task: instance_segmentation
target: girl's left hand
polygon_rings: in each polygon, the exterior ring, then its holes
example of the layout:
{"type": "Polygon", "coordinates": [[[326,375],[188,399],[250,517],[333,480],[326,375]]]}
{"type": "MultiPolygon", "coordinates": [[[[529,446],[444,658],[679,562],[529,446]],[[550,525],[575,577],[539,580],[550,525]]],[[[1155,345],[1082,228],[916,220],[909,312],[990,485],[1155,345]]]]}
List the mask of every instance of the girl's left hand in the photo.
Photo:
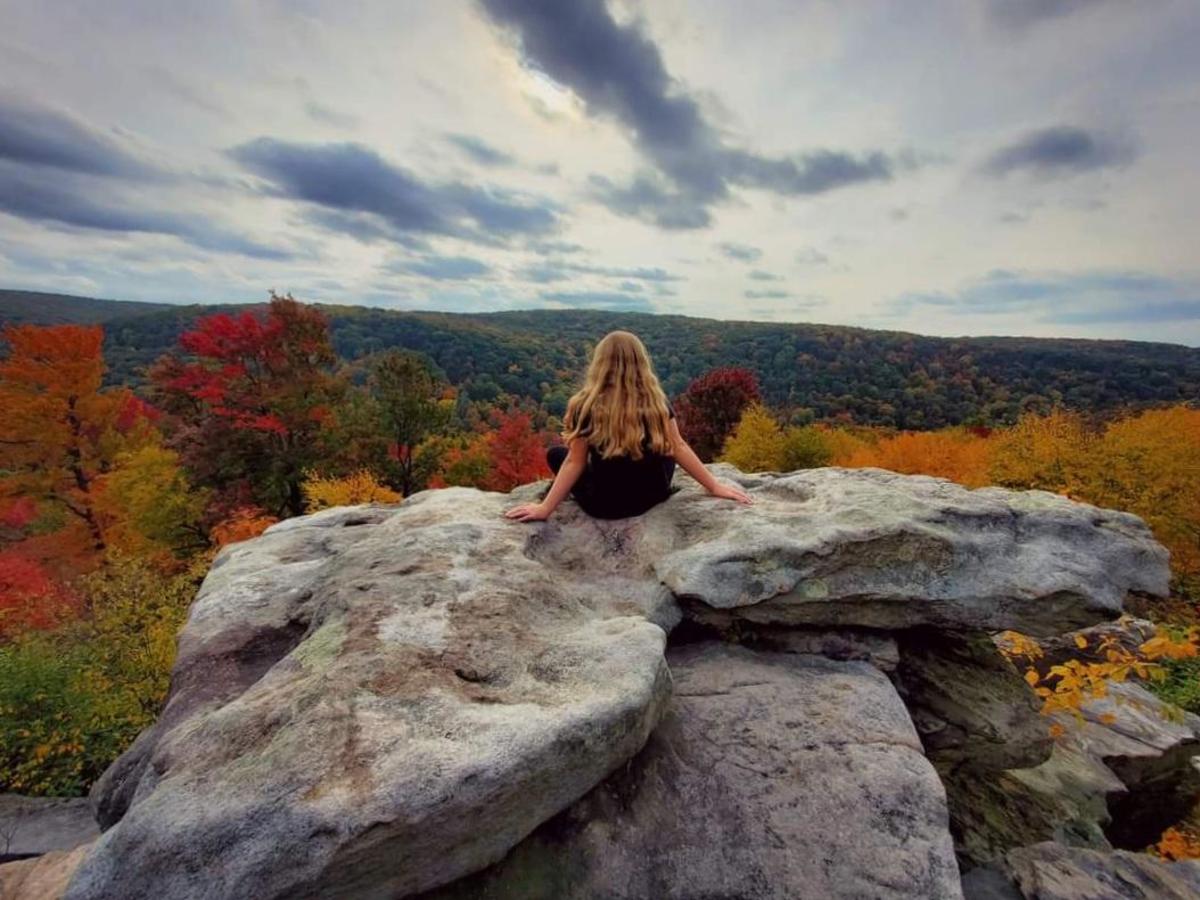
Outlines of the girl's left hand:
{"type": "Polygon", "coordinates": [[[548,518],[550,514],[550,510],[546,509],[542,503],[528,503],[519,505],[508,510],[504,514],[507,518],[525,522],[542,521],[548,518]]]}

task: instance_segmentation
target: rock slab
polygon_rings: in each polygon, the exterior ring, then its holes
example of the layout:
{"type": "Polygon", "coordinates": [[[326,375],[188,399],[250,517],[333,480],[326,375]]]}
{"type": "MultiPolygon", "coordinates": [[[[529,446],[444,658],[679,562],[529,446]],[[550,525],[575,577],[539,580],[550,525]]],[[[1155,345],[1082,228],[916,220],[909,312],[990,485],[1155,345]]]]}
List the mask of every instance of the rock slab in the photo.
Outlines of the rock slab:
{"type": "Polygon", "coordinates": [[[942,787],[899,698],[885,675],[866,663],[780,653],[759,653],[728,644],[700,643],[670,650],[668,657],[676,684],[672,705],[644,750],[626,767],[520,845],[499,866],[428,896],[422,900],[647,900],[691,900],[706,897],[776,900],[788,898],[956,898],[961,896],[942,787]]]}
{"type": "MultiPolygon", "coordinates": [[[[683,896],[689,872],[675,869],[680,887],[657,883],[674,845],[686,849],[696,871],[752,889],[747,871],[794,886],[803,878],[835,892],[838,879],[874,897],[955,896],[943,792],[895,693],[867,658],[896,669],[894,630],[916,627],[959,632],[1007,627],[1035,634],[1060,632],[1115,617],[1128,593],[1166,590],[1166,554],[1139,519],[1046,494],[964,489],[943,480],[871,470],[827,470],[750,476],[716,466],[717,475],[743,484],[756,500],[749,509],[707,496],[692,483],[642,517],[608,522],[591,520],[569,502],[547,523],[526,526],[502,518],[505,507],[535,495],[536,485],[503,495],[456,488],[418,494],[396,507],[343,508],[284,522],[219,554],[183,629],[169,700],[161,717],[101,779],[92,796],[105,832],[83,859],[66,892],[70,900],[312,897],[399,898],[439,888],[492,865],[634,758],[664,716],[645,770],[687,792],[706,839],[686,842],[661,793],[629,783],[630,826],[657,861],[637,875],[639,856],[627,847],[612,865],[628,873],[627,897],[683,896]],[[798,712],[746,693],[704,659],[677,658],[693,694],[672,714],[665,634],[686,615],[700,626],[774,634],[798,626],[837,633],[777,639],[783,649],[826,648],[845,658],[824,669],[795,652],[764,656],[758,676],[798,712]],[[720,819],[725,814],[755,835],[757,854],[713,865],[737,838],[720,819]],[[863,875],[839,867],[861,847],[871,862],[863,875]],[[850,702],[841,710],[822,692],[832,683],[850,702]],[[710,808],[705,777],[720,772],[710,808]],[[739,702],[755,727],[735,724],[739,702]],[[712,733],[726,735],[715,750],[704,742],[712,733]]],[[[741,656],[720,656],[736,672],[756,666],[741,656]]]]}
{"type": "Polygon", "coordinates": [[[70,850],[98,837],[99,831],[88,801],[81,798],[54,798],[34,797],[12,794],[0,794],[0,852],[11,854],[43,854],[51,851],[70,850]]]}
{"type": "Polygon", "coordinates": [[[1200,861],[1166,862],[1146,854],[1123,851],[1107,852],[1063,846],[1057,843],[1048,842],[1011,850],[998,865],[968,873],[963,883],[966,900],[1193,900],[1200,895],[1200,861]]]}
{"type": "Polygon", "coordinates": [[[395,898],[446,883],[495,861],[536,826],[569,805],[642,747],[669,697],[670,679],[663,655],[665,633],[627,598],[562,580],[524,553],[527,533],[502,518],[502,495],[452,489],[417,496],[399,508],[338,510],[281,523],[261,538],[225,550],[201,590],[183,632],[170,700],[161,720],[97,788],[98,806],[120,819],[99,840],[70,883],[69,898],[395,898]]]}

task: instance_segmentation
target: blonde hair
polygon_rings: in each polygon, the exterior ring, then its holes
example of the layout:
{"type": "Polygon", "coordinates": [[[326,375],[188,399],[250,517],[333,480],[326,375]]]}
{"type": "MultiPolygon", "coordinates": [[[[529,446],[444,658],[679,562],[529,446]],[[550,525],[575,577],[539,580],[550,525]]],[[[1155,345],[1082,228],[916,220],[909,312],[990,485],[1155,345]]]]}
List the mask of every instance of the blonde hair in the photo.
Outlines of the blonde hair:
{"type": "Polygon", "coordinates": [[[668,432],[669,410],[667,398],[654,372],[649,355],[640,339],[630,332],[617,330],[609,333],[596,345],[581,389],[570,398],[564,418],[563,439],[568,442],[581,436],[605,458],[622,455],[638,460],[643,456],[643,443],[656,453],[669,454],[672,449],[668,432]]]}

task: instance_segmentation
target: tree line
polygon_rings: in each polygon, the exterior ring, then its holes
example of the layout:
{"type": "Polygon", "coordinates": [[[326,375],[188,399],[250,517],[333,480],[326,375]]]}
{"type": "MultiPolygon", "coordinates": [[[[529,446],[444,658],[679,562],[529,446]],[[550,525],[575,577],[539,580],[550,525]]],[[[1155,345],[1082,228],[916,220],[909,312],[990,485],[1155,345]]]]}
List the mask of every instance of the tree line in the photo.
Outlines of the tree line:
{"type": "MultiPolygon", "coordinates": [[[[220,546],[256,535],[282,518],[341,504],[396,501],[421,489],[461,485],[501,491],[548,476],[543,450],[558,438],[560,410],[580,373],[588,345],[612,322],[582,315],[552,343],[527,330],[539,327],[537,314],[513,314],[506,323],[478,316],[467,329],[478,341],[461,340],[462,319],[451,330],[431,314],[426,349],[395,349],[392,335],[375,332],[362,353],[339,352],[338,313],[275,295],[265,307],[218,310],[190,318],[133,389],[106,374],[107,349],[128,320],[96,325],[11,325],[3,331],[0,396],[8,420],[0,445],[0,791],[79,795],[155,716],[166,694],[175,638],[200,579],[220,546]],[[480,373],[505,373],[517,379],[477,395],[480,373]],[[544,382],[541,397],[521,394],[528,365],[544,382]],[[507,367],[489,355],[511,352],[507,367]]],[[[1200,575],[1200,411],[1183,404],[1103,415],[1034,403],[1009,426],[967,425],[918,431],[859,420],[852,408],[800,412],[747,365],[718,365],[666,381],[684,434],[704,460],[725,459],[746,470],[785,470],[824,465],[875,466],[947,477],[970,486],[990,483],[1047,489],[1141,514],[1170,548],[1180,590],[1156,616],[1186,625],[1197,622],[1194,582],[1200,575]]],[[[702,339],[689,355],[682,344],[697,320],[667,321],[678,355],[720,362],[717,336],[702,339]]],[[[841,369],[847,391],[870,395],[872,385],[841,369]]],[[[671,352],[656,352],[656,362],[671,365],[671,352]]]]}

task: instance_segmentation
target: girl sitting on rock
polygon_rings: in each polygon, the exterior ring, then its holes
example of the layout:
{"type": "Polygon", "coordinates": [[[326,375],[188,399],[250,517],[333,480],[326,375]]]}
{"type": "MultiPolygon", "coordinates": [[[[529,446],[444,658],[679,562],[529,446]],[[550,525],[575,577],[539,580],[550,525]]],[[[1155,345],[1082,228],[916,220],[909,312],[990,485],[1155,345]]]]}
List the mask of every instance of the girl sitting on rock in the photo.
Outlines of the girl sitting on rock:
{"type": "Polygon", "coordinates": [[[627,331],[611,331],[595,347],[583,386],[568,402],[562,435],[567,445],[549,448],[546,459],[556,478],[540,503],[521,504],[506,511],[506,517],[521,521],[546,520],[569,491],[584,511],[598,518],[620,518],[642,514],[669,496],[676,462],[714,496],[749,504],[751,498],[739,488],[718,482],[681,436],[674,413],[655,374],[648,354],[639,338],[627,331]]]}

